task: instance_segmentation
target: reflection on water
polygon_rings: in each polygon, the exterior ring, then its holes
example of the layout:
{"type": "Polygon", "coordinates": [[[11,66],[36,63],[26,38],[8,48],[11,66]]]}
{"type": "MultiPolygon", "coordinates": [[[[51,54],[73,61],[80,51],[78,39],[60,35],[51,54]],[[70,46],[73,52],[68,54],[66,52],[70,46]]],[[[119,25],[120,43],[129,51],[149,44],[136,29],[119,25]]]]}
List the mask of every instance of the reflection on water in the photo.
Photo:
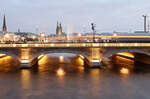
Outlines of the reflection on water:
{"type": "Polygon", "coordinates": [[[28,70],[21,70],[21,79],[22,87],[23,89],[27,89],[31,87],[31,85],[30,84],[32,83],[30,83],[31,79],[30,75],[31,77],[31,72],[28,70]]]}
{"type": "Polygon", "coordinates": [[[59,62],[62,63],[64,62],[64,57],[62,56],[59,57],[59,62]]]}
{"type": "Polygon", "coordinates": [[[65,74],[64,70],[61,68],[60,67],[57,71],[57,75],[60,76],[64,76],[65,74]]]}
{"type": "Polygon", "coordinates": [[[123,74],[127,75],[128,73],[129,75],[129,69],[128,68],[124,68],[124,67],[120,69],[120,73],[123,74]]]}

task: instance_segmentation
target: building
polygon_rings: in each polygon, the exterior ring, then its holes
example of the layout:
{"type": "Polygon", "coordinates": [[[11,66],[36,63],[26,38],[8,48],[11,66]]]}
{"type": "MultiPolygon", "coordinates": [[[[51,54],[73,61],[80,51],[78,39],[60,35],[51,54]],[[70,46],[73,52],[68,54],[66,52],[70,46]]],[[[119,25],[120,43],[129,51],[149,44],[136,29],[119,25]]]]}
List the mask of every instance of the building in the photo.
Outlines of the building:
{"type": "Polygon", "coordinates": [[[60,22],[60,25],[57,21],[56,33],[58,36],[62,36],[63,31],[62,33],[62,26],[60,22]]]}
{"type": "Polygon", "coordinates": [[[3,30],[2,31],[4,36],[7,32],[7,29],[5,16],[4,14],[3,21],[3,30]]]}
{"type": "Polygon", "coordinates": [[[45,32],[41,32],[40,34],[39,41],[42,42],[46,42],[47,40],[45,32]]]}

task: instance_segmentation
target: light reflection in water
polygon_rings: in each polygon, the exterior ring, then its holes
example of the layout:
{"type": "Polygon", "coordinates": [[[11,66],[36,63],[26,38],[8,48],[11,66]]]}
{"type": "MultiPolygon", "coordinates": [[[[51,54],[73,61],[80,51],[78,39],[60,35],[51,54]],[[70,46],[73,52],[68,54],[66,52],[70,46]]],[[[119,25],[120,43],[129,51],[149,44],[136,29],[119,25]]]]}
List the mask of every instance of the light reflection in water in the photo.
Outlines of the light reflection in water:
{"type": "Polygon", "coordinates": [[[120,73],[126,75],[130,74],[129,73],[129,69],[124,67],[120,69],[120,73]]]}
{"type": "Polygon", "coordinates": [[[64,56],[60,56],[59,58],[59,62],[62,63],[64,62],[64,56]]]}
{"type": "Polygon", "coordinates": [[[101,70],[97,69],[94,69],[90,71],[90,81],[88,81],[92,84],[91,89],[91,94],[96,94],[97,95],[100,93],[95,93],[95,91],[98,92],[100,92],[101,88],[96,87],[99,86],[101,86],[101,82],[103,78],[102,78],[101,74],[101,70]]]}
{"type": "Polygon", "coordinates": [[[30,84],[31,79],[31,72],[28,70],[21,70],[21,79],[22,87],[23,89],[27,89],[31,87],[31,84],[30,86],[31,83],[30,84]]]}
{"type": "Polygon", "coordinates": [[[57,75],[60,76],[60,77],[65,75],[65,71],[61,68],[60,67],[57,71],[57,75]]]}

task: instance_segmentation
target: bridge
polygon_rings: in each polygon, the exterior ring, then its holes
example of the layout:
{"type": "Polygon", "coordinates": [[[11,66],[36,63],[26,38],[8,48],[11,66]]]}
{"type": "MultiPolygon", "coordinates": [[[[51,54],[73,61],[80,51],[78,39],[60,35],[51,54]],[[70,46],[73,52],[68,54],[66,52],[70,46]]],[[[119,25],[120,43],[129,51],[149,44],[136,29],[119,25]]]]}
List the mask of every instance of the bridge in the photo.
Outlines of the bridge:
{"type": "MultiPolygon", "coordinates": [[[[150,43],[52,43],[48,44],[0,44],[0,53],[2,58],[5,55],[11,56],[16,59],[20,61],[21,64],[25,64],[31,67],[38,65],[38,61],[42,59],[46,54],[53,53],[71,53],[75,54],[83,60],[84,60],[85,65],[89,66],[90,67],[97,65],[100,65],[102,61],[109,61],[109,58],[114,55],[119,53],[123,53],[119,55],[121,55],[125,57],[134,58],[134,60],[138,61],[141,60],[139,56],[138,57],[138,53],[140,54],[149,55],[150,57],[150,43]],[[131,57],[131,54],[130,55],[126,53],[131,53],[132,53],[134,57],[131,57]]],[[[141,61],[145,63],[145,59],[141,61]]]]}

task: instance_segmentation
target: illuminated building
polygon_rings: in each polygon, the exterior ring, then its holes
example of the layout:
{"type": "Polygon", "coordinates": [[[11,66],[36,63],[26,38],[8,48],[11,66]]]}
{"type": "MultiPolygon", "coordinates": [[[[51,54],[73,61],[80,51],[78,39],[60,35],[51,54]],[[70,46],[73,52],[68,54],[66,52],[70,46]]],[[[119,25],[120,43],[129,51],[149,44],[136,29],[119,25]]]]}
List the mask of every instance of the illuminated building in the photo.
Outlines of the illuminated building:
{"type": "Polygon", "coordinates": [[[41,32],[40,35],[40,40],[41,42],[45,42],[46,40],[46,36],[45,32],[41,32]]]}

